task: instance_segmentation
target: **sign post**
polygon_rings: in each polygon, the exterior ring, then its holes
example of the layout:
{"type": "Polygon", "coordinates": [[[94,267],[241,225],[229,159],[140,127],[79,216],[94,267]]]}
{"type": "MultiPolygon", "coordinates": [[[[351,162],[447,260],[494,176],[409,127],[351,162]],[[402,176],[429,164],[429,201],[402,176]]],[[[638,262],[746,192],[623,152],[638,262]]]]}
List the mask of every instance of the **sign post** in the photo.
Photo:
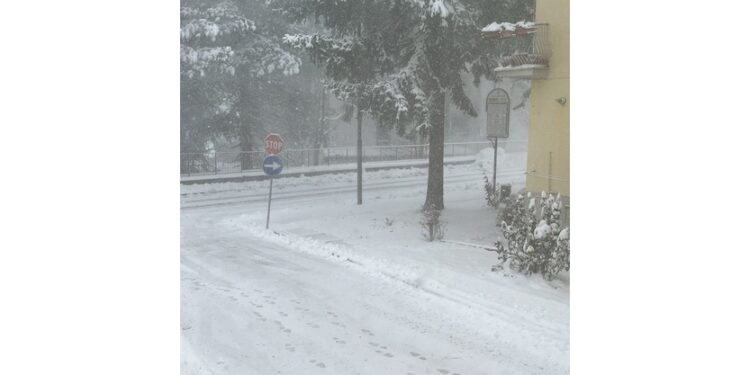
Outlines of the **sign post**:
{"type": "Polygon", "coordinates": [[[270,179],[269,192],[267,214],[266,229],[269,229],[270,217],[270,212],[272,196],[273,177],[272,175],[270,179]]]}
{"type": "Polygon", "coordinates": [[[284,167],[281,158],[277,155],[282,151],[284,142],[280,135],[276,133],[269,133],[264,139],[264,147],[265,151],[268,155],[263,159],[262,167],[264,171],[270,178],[268,204],[267,212],[266,229],[269,229],[270,217],[270,212],[272,196],[272,192],[274,176],[279,175],[284,167]]]}
{"type": "Polygon", "coordinates": [[[486,101],[487,123],[487,136],[494,148],[493,173],[493,192],[496,188],[497,151],[498,142],[498,138],[509,138],[509,123],[510,101],[508,93],[504,90],[500,88],[494,88],[488,95],[486,101]]]}
{"type": "Polygon", "coordinates": [[[263,169],[266,174],[270,176],[269,196],[268,201],[267,220],[266,225],[266,229],[270,228],[269,227],[270,217],[270,211],[272,195],[273,177],[280,174],[283,168],[283,164],[281,158],[276,155],[268,155],[263,161],[263,169]]]}

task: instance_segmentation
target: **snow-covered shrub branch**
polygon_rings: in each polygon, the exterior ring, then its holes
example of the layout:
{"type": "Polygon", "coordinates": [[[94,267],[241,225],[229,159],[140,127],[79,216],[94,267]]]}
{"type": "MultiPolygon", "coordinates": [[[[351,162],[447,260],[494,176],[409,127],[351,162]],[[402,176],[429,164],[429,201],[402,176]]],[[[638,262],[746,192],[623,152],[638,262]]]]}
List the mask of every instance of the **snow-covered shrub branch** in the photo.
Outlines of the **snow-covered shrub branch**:
{"type": "Polygon", "coordinates": [[[500,187],[495,187],[490,183],[489,179],[485,174],[484,178],[485,198],[487,205],[494,208],[498,208],[501,201],[500,197],[501,197],[500,191],[500,187]]]}
{"type": "Polygon", "coordinates": [[[563,270],[568,271],[570,266],[569,228],[563,228],[561,221],[562,201],[559,195],[547,194],[543,192],[539,198],[532,198],[530,193],[525,196],[522,194],[508,207],[503,212],[498,225],[501,229],[504,241],[497,241],[495,245],[498,253],[499,264],[493,266],[493,271],[502,269],[507,261],[511,269],[529,275],[533,273],[539,273],[546,279],[551,279],[563,270]]]}

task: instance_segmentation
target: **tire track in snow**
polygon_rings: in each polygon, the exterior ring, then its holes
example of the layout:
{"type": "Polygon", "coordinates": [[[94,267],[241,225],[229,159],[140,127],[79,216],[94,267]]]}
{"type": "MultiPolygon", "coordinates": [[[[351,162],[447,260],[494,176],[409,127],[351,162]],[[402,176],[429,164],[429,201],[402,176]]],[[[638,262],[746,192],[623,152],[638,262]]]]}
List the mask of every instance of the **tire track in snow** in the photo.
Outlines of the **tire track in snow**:
{"type": "MultiPolygon", "coordinates": [[[[183,203],[181,209],[192,209],[213,206],[266,202],[268,197],[268,192],[226,197],[202,198],[193,199],[187,198],[183,199],[183,203]]],[[[313,189],[305,189],[286,192],[276,192],[274,195],[274,201],[281,200],[296,200],[296,198],[305,198],[318,197],[323,198],[339,194],[355,192],[357,186],[347,185],[327,187],[317,187],[313,189]]],[[[387,181],[368,184],[364,184],[363,189],[365,193],[378,191],[379,192],[395,189],[399,189],[425,186],[427,176],[420,176],[420,178],[410,178],[406,181],[394,179],[393,181],[387,181]]],[[[451,184],[469,182],[480,182],[482,174],[479,169],[474,173],[469,173],[444,177],[444,184],[451,184]]],[[[497,177],[507,177],[521,175],[525,172],[521,170],[498,173],[497,177]]]]}

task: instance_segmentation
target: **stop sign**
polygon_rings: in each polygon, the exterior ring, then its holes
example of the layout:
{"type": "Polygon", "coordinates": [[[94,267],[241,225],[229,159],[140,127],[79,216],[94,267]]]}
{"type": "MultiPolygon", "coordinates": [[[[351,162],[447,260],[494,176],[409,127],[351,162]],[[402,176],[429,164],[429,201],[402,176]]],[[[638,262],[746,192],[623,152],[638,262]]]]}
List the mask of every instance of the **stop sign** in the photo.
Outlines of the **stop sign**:
{"type": "Polygon", "coordinates": [[[265,150],[267,154],[279,154],[283,147],[283,140],[279,134],[271,133],[266,136],[264,140],[264,144],[265,150]]]}

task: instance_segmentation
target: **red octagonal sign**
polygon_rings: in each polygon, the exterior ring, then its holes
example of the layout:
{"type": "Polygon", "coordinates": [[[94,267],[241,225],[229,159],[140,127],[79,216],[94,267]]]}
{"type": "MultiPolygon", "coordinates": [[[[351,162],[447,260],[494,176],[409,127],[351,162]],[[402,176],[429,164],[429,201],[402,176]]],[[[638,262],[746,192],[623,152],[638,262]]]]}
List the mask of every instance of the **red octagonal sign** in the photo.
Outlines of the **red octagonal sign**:
{"type": "Polygon", "coordinates": [[[264,140],[264,144],[265,150],[267,154],[279,154],[283,147],[283,140],[279,134],[271,133],[266,136],[264,140]]]}

